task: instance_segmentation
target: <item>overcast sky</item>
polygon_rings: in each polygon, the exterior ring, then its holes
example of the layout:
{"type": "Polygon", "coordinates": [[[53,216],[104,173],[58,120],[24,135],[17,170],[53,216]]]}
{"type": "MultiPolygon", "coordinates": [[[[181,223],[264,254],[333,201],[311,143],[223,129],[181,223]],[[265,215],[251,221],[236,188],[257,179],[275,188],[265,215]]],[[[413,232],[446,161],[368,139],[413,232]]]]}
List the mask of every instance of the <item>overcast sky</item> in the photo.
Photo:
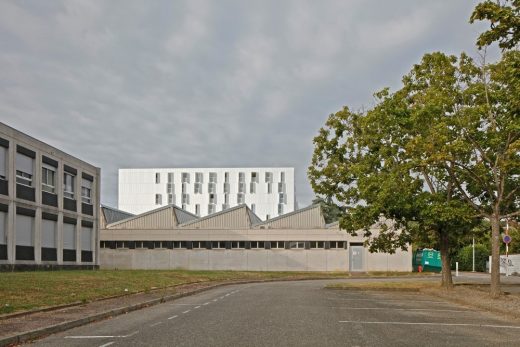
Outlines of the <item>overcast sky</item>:
{"type": "Polygon", "coordinates": [[[458,0],[429,0],[247,1],[157,1],[51,1],[0,1],[0,117],[2,122],[100,167],[102,171],[102,203],[117,207],[117,168],[159,167],[291,166],[295,168],[297,201],[303,207],[314,197],[306,176],[313,149],[312,140],[329,115],[347,105],[354,109],[372,106],[374,92],[386,86],[399,88],[401,78],[424,53],[439,50],[454,54],[464,51],[476,56],[475,39],[486,25],[468,25],[470,13],[478,1],[458,0]]]}

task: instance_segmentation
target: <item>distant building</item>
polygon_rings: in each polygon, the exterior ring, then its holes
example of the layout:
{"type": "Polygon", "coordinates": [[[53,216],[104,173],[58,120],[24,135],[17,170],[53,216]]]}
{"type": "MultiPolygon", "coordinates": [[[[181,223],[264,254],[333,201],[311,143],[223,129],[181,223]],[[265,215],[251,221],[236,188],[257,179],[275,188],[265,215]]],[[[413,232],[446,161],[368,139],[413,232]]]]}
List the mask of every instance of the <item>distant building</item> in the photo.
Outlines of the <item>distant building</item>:
{"type": "Polygon", "coordinates": [[[0,269],[59,268],[67,267],[80,268],[92,268],[98,266],[99,236],[98,221],[100,188],[100,169],[16,130],[0,122],[0,269]]]}
{"type": "MultiPolygon", "coordinates": [[[[364,245],[365,239],[360,231],[359,236],[353,236],[340,229],[337,223],[326,225],[320,206],[314,205],[263,222],[247,205],[241,205],[201,218],[189,213],[174,205],[170,205],[138,215],[126,217],[122,214],[113,214],[112,211],[102,212],[100,216],[110,216],[113,220],[100,223],[105,226],[101,229],[100,267],[108,269],[171,269],[263,271],[412,271],[412,258],[411,245],[407,251],[397,250],[394,254],[382,253],[370,253],[364,245]]],[[[379,227],[375,225],[371,230],[373,234],[377,235],[379,227]]]]}
{"type": "Polygon", "coordinates": [[[168,169],[119,169],[118,208],[136,215],[163,206],[174,204],[191,213],[201,217],[225,210],[238,205],[245,204],[257,215],[264,219],[269,219],[295,210],[294,168],[176,168],[168,169]]]}

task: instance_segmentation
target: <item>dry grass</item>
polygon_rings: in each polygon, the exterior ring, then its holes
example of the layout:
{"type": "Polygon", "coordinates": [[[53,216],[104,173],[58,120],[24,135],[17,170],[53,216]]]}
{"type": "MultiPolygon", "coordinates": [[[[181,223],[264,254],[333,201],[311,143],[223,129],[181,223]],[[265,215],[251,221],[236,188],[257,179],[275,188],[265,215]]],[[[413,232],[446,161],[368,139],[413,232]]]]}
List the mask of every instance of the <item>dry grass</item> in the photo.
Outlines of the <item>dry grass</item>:
{"type": "Polygon", "coordinates": [[[98,270],[96,271],[68,271],[0,273],[0,314],[79,302],[86,302],[113,296],[129,294],[190,283],[215,281],[278,279],[327,278],[346,278],[348,273],[319,273],[297,272],[249,272],[227,271],[204,271],[132,270],[98,270]]]}

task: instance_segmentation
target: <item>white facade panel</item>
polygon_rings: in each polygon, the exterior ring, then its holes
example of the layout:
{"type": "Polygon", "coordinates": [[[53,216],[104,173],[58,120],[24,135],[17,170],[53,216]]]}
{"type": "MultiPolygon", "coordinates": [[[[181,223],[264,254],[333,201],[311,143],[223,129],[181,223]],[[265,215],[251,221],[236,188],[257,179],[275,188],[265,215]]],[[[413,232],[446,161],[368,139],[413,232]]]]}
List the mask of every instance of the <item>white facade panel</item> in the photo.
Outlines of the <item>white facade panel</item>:
{"type": "Polygon", "coordinates": [[[76,249],[76,225],[65,223],[63,225],[63,248],[71,250],[76,249]]]}
{"type": "Polygon", "coordinates": [[[52,220],[47,220],[43,219],[42,222],[42,232],[41,230],[42,247],[51,248],[57,248],[56,243],[57,222],[52,220]]]}
{"type": "Polygon", "coordinates": [[[84,251],[92,251],[92,230],[94,230],[90,227],[82,227],[81,236],[81,249],[84,251]]]}
{"type": "Polygon", "coordinates": [[[118,209],[135,214],[143,213],[171,203],[184,208],[193,214],[197,214],[196,205],[200,211],[200,216],[205,216],[212,212],[219,212],[226,208],[237,206],[241,199],[250,207],[254,204],[255,212],[262,220],[279,216],[278,204],[282,201],[284,214],[295,210],[294,176],[294,168],[267,168],[181,168],[119,169],[118,198],[118,209]],[[158,194],[163,198],[159,201],[155,200],[158,194]],[[285,195],[280,197],[280,191],[285,195]],[[169,178],[174,178],[170,183],[169,178]],[[183,183],[183,176],[186,178],[183,183]]]}
{"type": "Polygon", "coordinates": [[[16,214],[16,245],[25,246],[34,246],[34,217],[16,214]]]}

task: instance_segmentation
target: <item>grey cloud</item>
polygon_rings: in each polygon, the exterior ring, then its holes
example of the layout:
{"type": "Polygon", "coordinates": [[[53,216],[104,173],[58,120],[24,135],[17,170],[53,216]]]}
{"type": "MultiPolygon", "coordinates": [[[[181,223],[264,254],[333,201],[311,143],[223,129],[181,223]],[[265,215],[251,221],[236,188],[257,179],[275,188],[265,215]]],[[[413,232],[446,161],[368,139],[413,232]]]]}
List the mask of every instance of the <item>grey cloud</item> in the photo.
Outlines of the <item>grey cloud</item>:
{"type": "Polygon", "coordinates": [[[355,109],[372,103],[372,93],[386,86],[398,87],[401,78],[426,51],[441,50],[454,54],[464,50],[474,53],[474,40],[482,26],[466,24],[476,1],[275,1],[49,1],[5,1],[0,3],[0,111],[4,122],[101,167],[103,203],[117,205],[117,167],[243,166],[287,165],[296,167],[296,187],[300,205],[308,205],[313,195],[305,176],[312,152],[312,139],[329,114],[348,104],[355,109]]]}

